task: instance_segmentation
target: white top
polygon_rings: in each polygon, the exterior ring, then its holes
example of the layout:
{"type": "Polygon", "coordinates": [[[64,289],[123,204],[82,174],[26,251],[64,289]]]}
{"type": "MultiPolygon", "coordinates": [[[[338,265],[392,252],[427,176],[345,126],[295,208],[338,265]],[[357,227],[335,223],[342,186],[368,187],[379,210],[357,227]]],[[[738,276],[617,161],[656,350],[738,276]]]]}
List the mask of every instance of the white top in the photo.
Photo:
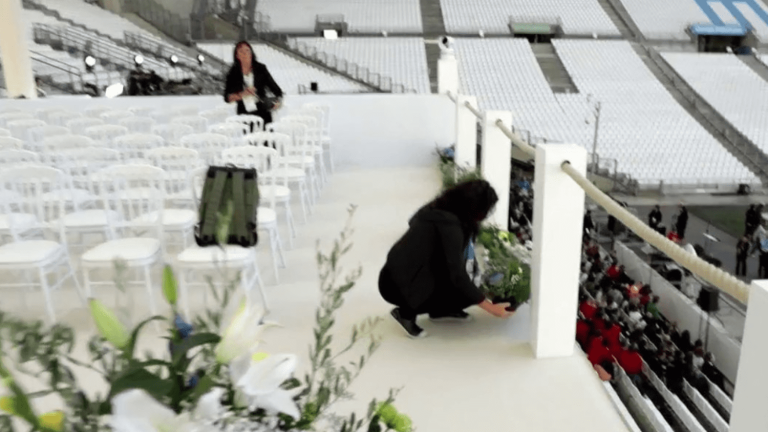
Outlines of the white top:
{"type": "MultiPolygon", "coordinates": [[[[248,95],[242,99],[246,111],[252,112],[257,110],[257,97],[248,95]]],[[[249,88],[254,87],[254,77],[252,72],[243,75],[244,87],[249,88]]]]}
{"type": "Polygon", "coordinates": [[[243,76],[245,87],[253,87],[254,85],[254,79],[252,71],[251,73],[245,74],[243,76]]]}

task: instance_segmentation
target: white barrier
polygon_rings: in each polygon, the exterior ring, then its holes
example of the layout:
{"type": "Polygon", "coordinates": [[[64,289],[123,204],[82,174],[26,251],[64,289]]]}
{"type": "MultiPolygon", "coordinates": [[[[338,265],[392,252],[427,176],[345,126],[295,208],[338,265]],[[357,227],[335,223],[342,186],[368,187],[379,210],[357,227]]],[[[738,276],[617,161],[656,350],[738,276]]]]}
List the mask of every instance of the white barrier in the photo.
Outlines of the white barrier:
{"type": "MultiPolygon", "coordinates": [[[[695,302],[687,297],[654,270],[625,245],[617,241],[615,247],[618,261],[623,264],[628,275],[635,280],[651,286],[654,293],[658,295],[661,299],[659,310],[668,320],[676,322],[680,331],[687,330],[691,333],[691,339],[705,339],[705,335],[698,332],[702,322],[707,319],[706,315],[695,302]]],[[[710,320],[710,327],[707,350],[714,354],[717,367],[731,382],[735,382],[738,369],[741,350],[741,344],[730,336],[724,327],[718,321],[710,320]]],[[[706,331],[705,327],[702,332],[706,331]]]]}
{"type": "Polygon", "coordinates": [[[672,409],[677,416],[683,423],[689,432],[706,432],[705,430],[693,415],[676,395],[672,393],[650,367],[643,360],[643,371],[649,378],[649,380],[657,391],[672,409]]]}
{"type": "Polygon", "coordinates": [[[732,410],[733,403],[731,398],[720,388],[713,383],[707,378],[707,382],[709,383],[710,393],[717,402],[730,414],[732,410]]]}
{"type": "Polygon", "coordinates": [[[686,381],[684,381],[684,392],[697,408],[712,425],[717,432],[728,432],[728,425],[710,404],[700,393],[697,389],[692,386],[686,381]]]}
{"type": "MultiPolygon", "coordinates": [[[[626,425],[631,432],[642,432],[640,428],[637,424],[629,411],[628,411],[626,406],[622,402],[614,389],[609,382],[603,382],[604,389],[611,399],[613,403],[615,408],[620,414],[626,425]]],[[[621,369],[617,367],[616,369],[621,369]]],[[[625,377],[626,380],[626,374],[625,377]]]]}
{"type": "Polygon", "coordinates": [[[615,368],[618,372],[619,385],[628,391],[630,398],[637,402],[637,408],[641,410],[645,418],[650,421],[653,427],[657,431],[673,432],[673,430],[651,403],[639,391],[635,385],[621,368],[617,364],[615,368]]]}

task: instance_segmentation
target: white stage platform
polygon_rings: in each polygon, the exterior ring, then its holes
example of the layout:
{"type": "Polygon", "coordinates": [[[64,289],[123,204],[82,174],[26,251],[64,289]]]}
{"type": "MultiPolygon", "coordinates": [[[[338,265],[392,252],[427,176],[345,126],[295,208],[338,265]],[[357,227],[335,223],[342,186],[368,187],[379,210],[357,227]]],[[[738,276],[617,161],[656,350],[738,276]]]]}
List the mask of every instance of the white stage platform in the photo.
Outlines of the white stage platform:
{"type": "MultiPolygon", "coordinates": [[[[419,206],[433,198],[440,185],[434,146],[451,144],[453,130],[452,105],[441,96],[375,96],[290,97],[286,102],[289,107],[320,98],[333,105],[333,136],[339,164],[307,225],[298,225],[299,233],[294,249],[286,252],[288,268],[281,271],[281,285],[273,285],[266,251],[259,260],[272,308],[271,318],[285,326],[268,331],[263,349],[270,352],[291,352],[306,356],[318,295],[315,259],[315,242],[327,248],[344,225],[348,205],[356,203],[354,246],[344,264],[347,269],[362,264],[363,274],[337,319],[336,343],[344,342],[353,324],[371,315],[385,318],[379,329],[383,343],[352,388],[358,400],[337,405],[340,414],[354,408],[361,414],[372,397],[384,398],[389,388],[402,388],[396,407],[409,415],[420,432],[511,431],[560,431],[620,432],[628,430],[589,363],[579,349],[571,358],[534,360],[529,343],[529,315],[527,306],[506,322],[472,309],[475,322],[457,325],[423,324],[431,336],[422,340],[407,340],[388,316],[389,307],[378,295],[377,278],[389,248],[407,228],[407,220],[419,206]]],[[[120,98],[113,100],[76,100],[2,101],[3,106],[38,108],[63,104],[82,111],[89,103],[120,107],[145,104],[194,104],[204,108],[215,100],[211,97],[188,97],[180,98],[120,98]]],[[[83,343],[94,331],[71,286],[55,294],[61,320],[75,327],[83,343]]],[[[133,320],[148,315],[141,290],[131,291],[133,320]]],[[[19,299],[15,291],[4,291],[0,301],[2,310],[18,309],[19,299]]],[[[142,349],[164,352],[165,342],[153,335],[141,341],[142,349]]],[[[30,297],[28,316],[45,317],[43,306],[30,297]]],[[[202,305],[202,292],[193,290],[192,307],[199,311],[202,305]]],[[[97,294],[111,305],[113,292],[107,287],[97,294]]],[[[84,377],[91,377],[85,370],[76,371],[84,377]]],[[[45,409],[54,402],[42,400],[45,409]]],[[[95,382],[91,391],[101,390],[95,382]]]]}

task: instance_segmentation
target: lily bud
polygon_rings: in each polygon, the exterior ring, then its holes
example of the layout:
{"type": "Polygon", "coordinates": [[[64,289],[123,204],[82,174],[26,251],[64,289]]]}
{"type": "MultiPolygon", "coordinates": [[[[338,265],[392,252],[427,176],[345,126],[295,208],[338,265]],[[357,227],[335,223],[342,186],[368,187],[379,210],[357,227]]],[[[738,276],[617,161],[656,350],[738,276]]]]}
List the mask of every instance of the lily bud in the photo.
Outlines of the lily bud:
{"type": "Polygon", "coordinates": [[[165,265],[163,272],[163,276],[162,291],[164,296],[166,300],[171,306],[175,306],[177,302],[178,295],[177,290],[177,282],[175,277],[173,271],[169,265],[165,265]]]}
{"type": "Polygon", "coordinates": [[[41,427],[45,430],[50,431],[59,432],[63,431],[64,419],[64,413],[60,411],[54,411],[41,415],[39,418],[39,423],[41,427]]]}
{"type": "Polygon", "coordinates": [[[109,308],[105,307],[102,303],[95,299],[90,299],[89,304],[90,310],[99,334],[114,346],[119,349],[123,349],[127,347],[130,341],[130,335],[123,325],[109,308]]]}
{"type": "Polygon", "coordinates": [[[11,415],[16,415],[15,402],[14,398],[9,396],[0,397],[0,410],[5,412],[11,415]]]}

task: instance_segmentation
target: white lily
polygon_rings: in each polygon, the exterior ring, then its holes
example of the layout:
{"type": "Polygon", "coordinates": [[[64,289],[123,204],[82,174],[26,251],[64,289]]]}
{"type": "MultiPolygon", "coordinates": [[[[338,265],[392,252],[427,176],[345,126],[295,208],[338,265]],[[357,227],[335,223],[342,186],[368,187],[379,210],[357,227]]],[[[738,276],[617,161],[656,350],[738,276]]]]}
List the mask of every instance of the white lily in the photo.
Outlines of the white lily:
{"type": "MultiPolygon", "coordinates": [[[[177,414],[172,410],[158,402],[144,390],[132,389],[119,394],[112,399],[112,418],[110,424],[114,432],[209,432],[208,428],[198,423],[189,412],[177,414]]],[[[194,412],[195,419],[205,419],[209,420],[218,418],[221,412],[220,398],[223,394],[223,389],[217,388],[202,396],[194,412]]]]}
{"type": "Polygon", "coordinates": [[[235,386],[252,408],[260,408],[273,412],[283,413],[297,419],[301,415],[291,393],[280,388],[285,381],[291,378],[298,364],[298,357],[291,354],[284,354],[269,356],[259,353],[253,356],[245,355],[240,357],[230,364],[230,376],[235,386]]]}
{"type": "Polygon", "coordinates": [[[254,352],[260,341],[260,338],[266,325],[262,324],[262,320],[264,316],[264,310],[261,306],[248,305],[244,302],[225,331],[220,342],[215,349],[216,359],[220,364],[227,364],[244,355],[254,352]]]}

